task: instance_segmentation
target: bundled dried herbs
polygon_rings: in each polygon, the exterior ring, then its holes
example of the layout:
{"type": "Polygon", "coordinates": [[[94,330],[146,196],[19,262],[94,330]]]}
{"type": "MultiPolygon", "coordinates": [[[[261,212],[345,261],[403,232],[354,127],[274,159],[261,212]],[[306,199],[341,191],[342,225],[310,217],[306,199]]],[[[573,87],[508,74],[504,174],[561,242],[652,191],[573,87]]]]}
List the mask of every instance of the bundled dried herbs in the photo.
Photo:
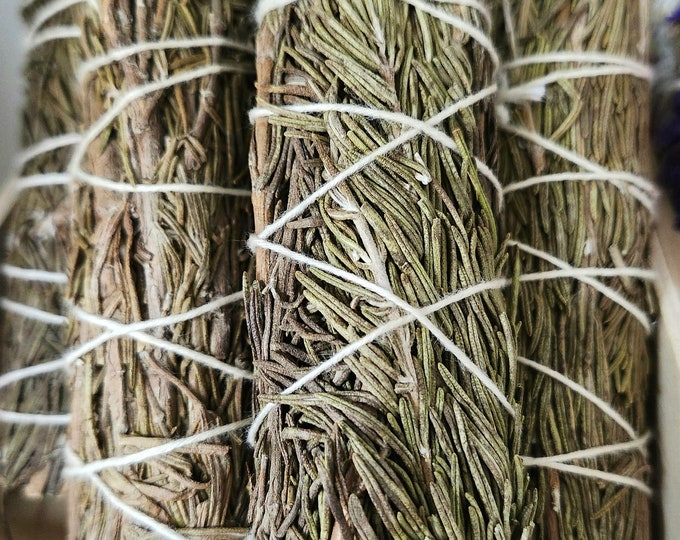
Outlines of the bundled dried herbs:
{"type": "Polygon", "coordinates": [[[650,478],[650,466],[644,446],[644,433],[649,429],[648,396],[654,356],[650,339],[653,292],[648,280],[651,190],[642,177],[650,173],[649,126],[649,85],[644,69],[649,41],[647,2],[552,0],[509,0],[505,5],[509,86],[515,90],[548,83],[544,100],[508,105],[506,135],[502,140],[499,170],[502,182],[507,183],[506,212],[507,226],[516,243],[515,274],[563,268],[601,267],[622,274],[594,279],[569,278],[517,285],[513,291],[519,355],[528,359],[522,369],[523,453],[536,458],[558,456],[578,451],[590,451],[590,458],[565,457],[560,464],[538,461],[539,512],[537,519],[538,537],[552,539],[650,538],[650,501],[645,484],[650,478]],[[638,277],[623,274],[626,268],[640,269],[638,277]],[[556,372],[579,385],[570,389],[556,372]],[[548,59],[547,53],[564,54],[548,59]]]}
{"type": "Polygon", "coordinates": [[[434,311],[426,307],[450,294],[499,277],[507,258],[498,238],[494,214],[498,194],[484,163],[494,163],[493,52],[483,34],[489,30],[488,13],[475,2],[467,6],[395,0],[302,0],[266,14],[257,35],[258,98],[251,163],[257,236],[249,244],[257,249],[257,279],[247,294],[247,314],[256,371],[256,407],[276,405],[256,432],[254,489],[251,502],[252,534],[257,538],[527,538],[531,534],[534,499],[517,453],[519,422],[513,417],[516,367],[513,337],[501,291],[491,285],[434,311]],[[351,344],[384,329],[382,334],[294,392],[287,391],[297,380],[351,344]],[[357,162],[365,166],[341,183],[335,180],[357,162]],[[414,311],[408,304],[432,315],[404,321],[414,311]],[[418,132],[428,128],[422,120],[437,128],[436,139],[418,132]],[[469,356],[475,373],[462,365],[469,356]]]}
{"type": "MultiPolygon", "coordinates": [[[[81,346],[105,332],[105,320],[131,323],[187,313],[237,292],[249,259],[244,242],[246,232],[252,228],[247,173],[247,109],[253,69],[253,46],[247,44],[249,3],[237,0],[199,0],[188,2],[101,0],[81,23],[88,60],[81,71],[86,145],[75,158],[82,171],[72,170],[80,186],[75,192],[71,294],[76,308],[72,344],[81,346]]],[[[145,450],[222,425],[229,425],[250,416],[249,352],[239,293],[233,301],[209,312],[124,337],[111,336],[75,365],[70,445],[80,460],[86,463],[145,450]]],[[[73,491],[70,536],[74,538],[144,538],[136,510],[188,537],[231,538],[246,534],[248,453],[239,432],[224,435],[124,466],[103,468],[95,478],[83,478],[73,491]]]]}
{"type": "MultiPolygon", "coordinates": [[[[66,331],[60,316],[64,311],[63,299],[69,229],[69,201],[66,188],[57,177],[65,169],[71,154],[79,119],[75,71],[81,55],[78,38],[72,26],[77,6],[54,11],[52,2],[36,1],[26,8],[23,15],[28,27],[25,79],[26,99],[23,118],[22,144],[24,148],[17,158],[19,170],[3,194],[3,225],[0,233],[2,271],[0,275],[3,303],[0,313],[0,370],[6,373],[53,360],[63,353],[66,342],[66,331]],[[23,305],[57,316],[52,322],[49,317],[35,316],[22,310],[23,305]]],[[[48,424],[41,424],[38,417],[9,415],[0,422],[0,490],[9,490],[23,486],[40,471],[39,490],[52,492],[58,489],[62,455],[59,444],[64,435],[64,426],[49,424],[68,410],[68,392],[63,373],[49,373],[25,379],[0,389],[0,409],[27,415],[44,415],[48,424]]]]}

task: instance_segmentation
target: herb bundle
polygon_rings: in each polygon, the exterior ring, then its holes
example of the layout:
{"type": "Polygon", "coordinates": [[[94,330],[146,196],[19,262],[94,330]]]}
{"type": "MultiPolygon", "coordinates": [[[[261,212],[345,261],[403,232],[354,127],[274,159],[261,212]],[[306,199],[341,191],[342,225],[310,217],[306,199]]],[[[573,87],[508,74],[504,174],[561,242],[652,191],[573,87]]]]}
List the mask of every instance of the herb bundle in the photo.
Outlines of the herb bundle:
{"type": "MultiPolygon", "coordinates": [[[[200,0],[188,2],[101,0],[81,22],[87,59],[81,70],[85,132],[74,175],[81,186],[75,191],[70,291],[74,306],[73,345],[83,346],[104,333],[106,338],[75,366],[70,445],[80,461],[87,463],[146,450],[219,426],[237,423],[250,415],[249,353],[238,288],[250,261],[244,246],[245,232],[251,228],[247,164],[248,133],[245,115],[252,78],[253,49],[247,42],[249,4],[238,0],[200,0]],[[181,318],[132,334],[108,322],[130,323],[160,319],[177,314],[181,318]],[[230,297],[235,301],[191,317],[181,315],[230,297]]],[[[116,467],[107,467],[77,484],[72,491],[70,533],[73,538],[138,538],[145,534],[132,511],[121,511],[121,503],[183,534],[225,539],[246,534],[248,452],[235,429],[228,434],[116,467]]]]}
{"type": "MultiPolygon", "coordinates": [[[[66,331],[58,316],[53,322],[16,310],[25,305],[53,315],[63,315],[64,283],[69,232],[69,199],[64,185],[51,185],[50,175],[62,173],[71,155],[79,118],[75,72],[81,53],[77,36],[67,35],[79,7],[71,7],[55,12],[50,9],[50,2],[38,1],[27,7],[23,15],[29,30],[25,70],[26,101],[24,111],[19,177],[9,187],[16,199],[3,192],[3,208],[14,200],[1,229],[2,293],[5,303],[0,310],[0,368],[5,373],[53,360],[63,354],[66,343],[66,331]],[[30,270],[44,271],[44,276],[28,274],[30,270]]],[[[52,492],[58,490],[62,456],[60,441],[64,435],[63,426],[36,424],[37,419],[26,417],[0,424],[1,459],[0,464],[0,491],[22,487],[41,470],[40,490],[52,492]]],[[[68,390],[62,373],[49,373],[23,380],[0,390],[0,408],[26,414],[44,415],[47,420],[68,410],[68,390]]]]}
{"type": "Polygon", "coordinates": [[[252,535],[257,538],[526,538],[531,534],[534,499],[518,454],[518,421],[513,418],[516,368],[514,342],[501,290],[490,284],[475,295],[465,289],[500,277],[507,256],[497,237],[495,217],[497,194],[486,165],[494,162],[495,134],[491,104],[494,54],[483,34],[489,30],[488,13],[475,2],[471,7],[398,0],[303,0],[265,15],[257,36],[258,101],[251,159],[256,235],[249,244],[256,249],[257,279],[246,293],[246,309],[254,356],[256,408],[275,405],[255,434],[255,482],[251,502],[252,535]],[[371,334],[374,338],[295,392],[286,391],[305,374],[371,334]],[[428,311],[428,306],[457,291],[460,299],[428,311]],[[341,183],[332,180],[362,161],[366,165],[341,183]],[[414,308],[432,314],[404,321],[414,308]],[[469,356],[476,374],[460,364],[469,356]],[[438,132],[423,135],[427,120],[438,132]]]}
{"type": "Polygon", "coordinates": [[[644,433],[649,429],[648,398],[653,361],[649,332],[654,299],[645,269],[649,267],[650,189],[641,178],[651,171],[648,127],[649,83],[643,74],[649,40],[647,2],[544,0],[511,0],[505,3],[508,41],[508,79],[511,88],[531,89],[531,85],[547,84],[545,100],[508,105],[507,134],[502,140],[499,172],[507,190],[505,214],[509,231],[516,241],[515,274],[564,268],[603,268],[621,274],[595,279],[569,278],[517,285],[513,290],[514,319],[518,329],[518,352],[527,366],[522,368],[523,452],[537,459],[580,451],[590,451],[587,458],[572,456],[538,469],[539,505],[537,528],[540,539],[648,538],[650,534],[650,505],[644,484],[650,479],[650,467],[644,446],[644,433]],[[551,375],[536,370],[548,367],[580,386],[579,392],[551,375]],[[637,276],[624,273],[625,268],[640,269],[637,276]],[[552,59],[532,55],[568,54],[552,59]],[[584,59],[589,54],[601,56],[599,60],[584,59]],[[615,444],[629,445],[615,451],[615,444]],[[605,479],[600,473],[616,475],[605,479]]]}

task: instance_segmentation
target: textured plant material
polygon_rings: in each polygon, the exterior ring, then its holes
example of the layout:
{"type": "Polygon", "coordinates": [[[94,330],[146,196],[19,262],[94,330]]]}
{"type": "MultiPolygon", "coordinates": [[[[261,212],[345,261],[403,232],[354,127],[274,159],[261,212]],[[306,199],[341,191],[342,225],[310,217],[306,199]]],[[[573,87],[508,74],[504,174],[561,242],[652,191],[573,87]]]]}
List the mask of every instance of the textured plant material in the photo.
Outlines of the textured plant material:
{"type": "MultiPolygon", "coordinates": [[[[640,435],[649,429],[648,394],[654,357],[649,334],[634,314],[587,284],[570,278],[520,285],[514,289],[519,354],[554,369],[594,393],[621,414],[640,435]]],[[[650,212],[628,191],[609,182],[595,180],[548,183],[508,193],[506,214],[509,231],[516,239],[553,255],[575,267],[649,267],[650,212]]],[[[545,101],[509,106],[511,123],[539,134],[608,169],[650,175],[648,82],[626,74],[563,80],[548,86],[545,101]]],[[[649,41],[647,3],[610,0],[589,3],[561,0],[511,0],[509,13],[516,40],[510,58],[555,51],[596,51],[645,61],[649,41]]],[[[540,539],[648,538],[650,534],[650,507],[648,497],[637,489],[545,469],[537,477],[541,500],[537,525],[540,539]]],[[[522,367],[524,431],[523,452],[536,458],[629,441],[631,436],[590,401],[550,377],[522,367]]],[[[510,133],[503,141],[499,168],[502,181],[509,184],[539,175],[580,171],[577,166],[510,133]]],[[[644,453],[637,451],[578,461],[571,464],[648,481],[650,466],[644,453]]],[[[650,283],[630,278],[602,278],[607,285],[646,312],[654,310],[653,292],[650,283]]],[[[511,88],[554,71],[579,65],[568,63],[540,63],[511,69],[508,73],[511,88]]],[[[555,269],[554,265],[518,249],[516,260],[516,273],[555,269]]]]}
{"type": "MultiPolygon", "coordinates": [[[[423,325],[414,322],[378,338],[292,395],[279,394],[295,380],[345,346],[405,313],[375,292],[260,247],[257,252],[257,279],[247,295],[247,314],[256,371],[257,406],[277,404],[258,431],[255,449],[255,484],[251,501],[252,532],[256,538],[525,538],[532,531],[533,494],[526,489],[528,478],[517,456],[518,424],[501,404],[423,325]]],[[[406,126],[353,113],[298,113],[280,107],[289,104],[330,103],[353,104],[427,120],[448,105],[486,87],[493,78],[489,53],[462,31],[400,0],[301,1],[267,15],[257,35],[258,105],[276,114],[256,120],[251,160],[257,232],[303,200],[339,172],[407,130],[406,126]]],[[[303,214],[272,235],[271,241],[342,269],[390,291],[416,307],[424,307],[453,292],[500,276],[506,252],[499,246],[493,208],[497,193],[479,172],[474,157],[493,163],[494,125],[489,98],[444,120],[440,128],[458,144],[455,152],[421,134],[371,164],[310,205],[303,214]]],[[[495,290],[466,298],[430,317],[496,383],[511,402],[515,387],[514,343],[501,291],[495,290]]],[[[444,10],[486,31],[486,22],[476,9],[442,4],[444,10]]]]}
{"type": "MultiPolygon", "coordinates": [[[[71,38],[48,41],[29,50],[25,62],[25,105],[22,128],[22,143],[27,160],[17,173],[23,177],[64,171],[72,150],[69,145],[47,152],[35,151],[36,145],[54,137],[75,133],[78,127],[77,86],[74,75],[81,53],[78,40],[71,38]]],[[[18,184],[3,191],[2,207],[11,206],[1,231],[2,243],[1,263],[19,268],[59,272],[65,272],[69,231],[69,203],[65,186],[34,187],[17,191],[18,184]]],[[[59,447],[65,429],[58,426],[41,426],[30,423],[0,423],[0,490],[22,487],[40,470],[39,490],[57,491],[62,457],[59,447]]],[[[6,372],[53,360],[63,353],[66,342],[66,331],[63,325],[41,322],[9,309],[0,309],[0,363],[2,372],[6,372]]],[[[62,373],[52,373],[27,379],[0,390],[0,409],[26,413],[51,414],[68,412],[68,390],[62,373]]],[[[2,296],[14,302],[56,314],[63,313],[64,284],[20,279],[2,274],[2,296]]],[[[24,12],[25,21],[36,37],[42,32],[71,23],[78,8],[72,7],[40,23],[42,10],[48,2],[38,1],[24,12]]]]}
{"type": "MultiPolygon", "coordinates": [[[[71,294],[75,305],[89,313],[127,323],[178,314],[238,290],[249,258],[244,247],[245,233],[252,228],[249,197],[174,192],[158,193],[127,193],[83,185],[75,193],[71,294]]],[[[97,122],[126,92],[207,66],[222,65],[227,70],[146,94],[131,102],[89,147],[82,167],[89,173],[127,185],[193,184],[248,188],[247,153],[249,135],[245,116],[252,84],[253,54],[239,46],[174,48],[170,45],[108,63],[85,77],[82,87],[85,128],[97,122]]],[[[70,445],[84,462],[124,455],[249,417],[251,405],[250,384],[187,358],[127,337],[108,341],[83,357],[75,368],[70,445]]],[[[237,432],[221,439],[196,444],[140,464],[102,470],[99,477],[121,501],[186,535],[226,539],[243,535],[247,508],[248,453],[237,432]]],[[[226,36],[245,43],[250,6],[246,2],[224,0],[187,2],[100,0],[98,15],[91,11],[82,22],[88,59],[131,44],[206,36],[226,36]]],[[[238,303],[193,320],[150,331],[151,335],[214,357],[243,370],[251,366],[242,306],[238,303]]],[[[95,486],[83,480],[72,490],[70,536],[74,538],[139,538],[145,534],[135,523],[108,504],[95,486]]],[[[73,343],[85,343],[103,331],[94,325],[82,321],[74,326],[73,343]]]]}

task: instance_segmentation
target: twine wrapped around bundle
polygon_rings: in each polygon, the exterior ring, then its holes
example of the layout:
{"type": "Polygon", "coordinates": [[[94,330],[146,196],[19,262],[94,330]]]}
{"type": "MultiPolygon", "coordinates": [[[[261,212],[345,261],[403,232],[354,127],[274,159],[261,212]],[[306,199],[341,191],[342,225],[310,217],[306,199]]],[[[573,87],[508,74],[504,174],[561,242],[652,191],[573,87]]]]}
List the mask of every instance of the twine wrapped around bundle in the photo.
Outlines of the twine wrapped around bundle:
{"type": "Polygon", "coordinates": [[[74,391],[70,437],[72,463],[65,473],[75,478],[69,527],[71,538],[140,538],[146,534],[140,526],[165,539],[192,536],[215,538],[241,537],[246,533],[248,452],[237,430],[247,425],[251,407],[249,357],[239,286],[249,259],[244,243],[250,220],[247,163],[248,133],[245,115],[252,83],[253,49],[247,43],[249,5],[238,0],[199,0],[188,2],[101,0],[82,22],[88,60],[81,67],[85,130],[70,170],[76,180],[71,288],[74,323],[73,344],[82,357],[74,366],[74,391]]]}
{"type": "Polygon", "coordinates": [[[515,248],[516,273],[562,269],[569,277],[516,286],[513,291],[524,396],[521,410],[525,417],[523,452],[530,456],[524,463],[537,467],[540,501],[537,521],[538,537],[549,539],[650,538],[650,466],[646,451],[648,398],[653,361],[650,336],[654,303],[649,254],[653,188],[644,177],[651,171],[648,125],[650,69],[645,65],[649,41],[647,3],[606,0],[586,3],[574,0],[510,0],[504,2],[508,40],[507,74],[510,94],[532,96],[545,92],[544,100],[507,105],[499,174],[506,187],[506,218],[515,248]]]}
{"type": "Polygon", "coordinates": [[[266,1],[255,12],[263,18],[257,38],[258,98],[251,165],[256,231],[248,245],[256,251],[257,280],[246,294],[248,323],[253,349],[258,414],[250,435],[255,444],[255,484],[250,505],[254,538],[527,538],[532,529],[533,494],[526,489],[528,478],[517,456],[518,424],[514,418],[515,354],[499,278],[506,257],[497,237],[494,213],[498,192],[488,167],[495,146],[492,104],[495,54],[486,35],[489,14],[476,2],[437,4],[415,0],[302,0],[266,14],[266,1]]]}
{"type": "Polygon", "coordinates": [[[81,54],[77,29],[72,25],[78,6],[68,5],[55,9],[53,2],[37,1],[25,9],[24,16],[28,28],[25,73],[25,106],[23,120],[23,150],[17,157],[16,178],[10,179],[1,198],[3,225],[0,235],[2,244],[0,275],[2,286],[0,305],[0,364],[3,374],[0,386],[0,491],[21,487],[39,472],[41,480],[31,484],[48,493],[58,490],[62,456],[60,446],[68,419],[68,392],[63,373],[32,374],[26,370],[57,358],[64,352],[66,335],[63,300],[69,228],[69,200],[62,175],[77,139],[78,122],[77,87],[74,73],[81,54]]]}

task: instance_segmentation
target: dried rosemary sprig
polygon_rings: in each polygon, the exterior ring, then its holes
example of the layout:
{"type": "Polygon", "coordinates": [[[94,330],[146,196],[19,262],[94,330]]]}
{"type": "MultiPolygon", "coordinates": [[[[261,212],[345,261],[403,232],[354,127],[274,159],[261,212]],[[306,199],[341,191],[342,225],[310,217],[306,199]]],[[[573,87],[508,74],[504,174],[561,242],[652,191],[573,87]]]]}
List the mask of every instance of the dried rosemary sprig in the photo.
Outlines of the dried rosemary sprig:
{"type": "MultiPolygon", "coordinates": [[[[74,74],[81,52],[77,37],[59,37],[43,41],[45,36],[72,23],[78,6],[67,8],[48,16],[49,1],[36,1],[24,10],[24,19],[30,31],[27,41],[29,48],[26,55],[25,76],[26,99],[23,118],[21,167],[17,172],[21,178],[63,172],[73,149],[66,138],[60,146],[58,138],[76,133],[78,128],[77,87],[74,74]],[[55,150],[41,150],[40,145],[50,140],[57,142],[55,150]]],[[[65,272],[69,231],[69,202],[64,185],[29,187],[20,179],[10,188],[17,196],[0,232],[2,245],[0,258],[4,270],[0,276],[3,297],[15,303],[58,315],[63,312],[64,285],[57,275],[53,281],[28,275],[22,270],[39,270],[56,273],[65,272]]],[[[64,427],[37,425],[26,417],[18,423],[0,423],[0,490],[22,487],[40,470],[40,490],[57,491],[62,458],[59,442],[64,437],[64,427]]],[[[66,332],[63,325],[39,321],[15,310],[13,305],[0,308],[0,365],[3,373],[53,360],[63,353],[66,342],[66,332]]],[[[27,379],[0,390],[0,409],[25,413],[49,415],[68,412],[68,390],[62,373],[51,373],[27,379]]]]}
{"type": "MultiPolygon", "coordinates": [[[[82,174],[75,175],[84,185],[75,192],[74,248],[70,286],[76,320],[72,343],[82,345],[105,330],[84,317],[84,313],[128,323],[183,313],[237,291],[248,262],[243,239],[252,226],[248,191],[238,196],[199,190],[212,188],[248,188],[247,153],[249,135],[245,116],[252,83],[253,49],[247,43],[249,3],[237,0],[199,0],[188,2],[100,0],[98,14],[91,11],[81,23],[90,72],[83,75],[85,139],[89,144],[82,168],[91,175],[114,181],[108,186],[82,174]],[[134,44],[154,43],[145,52],[113,56],[100,62],[95,59],[134,44]],[[168,41],[196,39],[202,36],[234,40],[191,46],[168,41]],[[100,132],[91,130],[106,115],[116,118],[100,132]],[[125,193],[115,190],[134,186],[162,191],[125,193]],[[180,192],[175,184],[198,186],[199,193],[180,192]]],[[[237,302],[207,314],[148,331],[157,343],[145,344],[135,335],[109,340],[84,356],[75,369],[70,445],[83,462],[125,455],[246,418],[250,413],[250,383],[220,370],[229,365],[242,374],[250,365],[242,307],[237,302]],[[185,347],[185,351],[168,352],[162,342],[185,347]],[[203,364],[207,355],[213,357],[213,368],[203,364]],[[204,354],[202,358],[186,357],[191,351],[204,354]]],[[[101,470],[99,477],[118,500],[185,534],[217,539],[245,535],[247,507],[248,453],[237,432],[128,466],[101,470]]],[[[138,538],[145,534],[134,520],[110,505],[99,488],[86,478],[73,491],[70,530],[71,538],[138,538]]]]}
{"type": "MultiPolygon", "coordinates": [[[[574,267],[647,268],[650,264],[648,242],[651,226],[648,194],[635,176],[650,174],[648,82],[640,65],[632,72],[606,76],[567,73],[577,68],[620,65],[622,59],[645,62],[649,40],[647,3],[606,0],[586,3],[574,0],[511,0],[507,2],[506,30],[511,30],[507,58],[518,62],[507,71],[511,89],[562,69],[567,72],[548,85],[544,101],[509,106],[509,125],[503,141],[499,168],[502,181],[510,185],[540,175],[539,184],[507,193],[506,225],[515,240],[549,254],[574,267]],[[570,51],[577,62],[519,61],[526,56],[570,51]],[[560,156],[540,143],[526,142],[536,134],[591,162],[560,156]],[[596,51],[612,58],[589,63],[577,57],[596,51]],[[621,183],[607,175],[607,171],[630,173],[621,183]],[[556,183],[545,176],[568,173],[556,183]],[[575,173],[594,173],[579,179],[575,173]]],[[[605,277],[598,286],[572,278],[518,285],[513,291],[520,355],[563,374],[607,403],[626,420],[618,422],[603,408],[554,378],[526,367],[521,370],[524,391],[522,410],[525,417],[523,452],[534,457],[552,456],[629,441],[649,429],[647,414],[649,381],[653,358],[649,336],[649,314],[653,309],[652,286],[646,281],[631,277],[605,277]]],[[[537,520],[540,539],[648,538],[650,534],[649,498],[641,489],[548,468],[539,470],[540,516],[537,520]]],[[[642,484],[650,478],[650,467],[644,449],[600,455],[596,458],[570,460],[568,464],[636,479],[642,484]]],[[[555,269],[555,264],[519,244],[515,259],[515,274],[555,269]]]]}
{"type": "MultiPolygon", "coordinates": [[[[506,258],[498,242],[493,208],[497,193],[477,167],[493,160],[494,128],[489,99],[480,99],[441,121],[441,130],[455,142],[455,150],[419,133],[313,202],[308,197],[350,166],[410,129],[382,113],[400,113],[414,119],[428,119],[459,100],[487,89],[492,80],[492,54],[466,33],[438,17],[464,22],[483,33],[488,27],[482,10],[445,4],[434,15],[401,0],[303,0],[267,15],[258,33],[258,113],[251,159],[256,223],[257,279],[247,296],[247,314],[253,349],[258,405],[277,404],[257,432],[255,451],[255,484],[251,504],[252,532],[256,538],[506,538],[528,537],[532,529],[533,498],[516,451],[518,425],[494,394],[421,323],[410,322],[359,349],[296,393],[281,395],[294,381],[354,341],[406,314],[395,303],[385,300],[377,286],[416,307],[425,307],[452,292],[498,277],[506,258]],[[365,280],[355,283],[286,254],[280,248],[293,250],[365,280]],[[285,109],[288,104],[325,104],[366,107],[374,112],[346,109],[317,113],[285,109]],[[304,212],[268,237],[261,232],[305,199],[311,202],[304,212]]],[[[500,290],[486,290],[431,314],[431,322],[455,343],[512,404],[515,370],[514,343],[500,290]]]]}

